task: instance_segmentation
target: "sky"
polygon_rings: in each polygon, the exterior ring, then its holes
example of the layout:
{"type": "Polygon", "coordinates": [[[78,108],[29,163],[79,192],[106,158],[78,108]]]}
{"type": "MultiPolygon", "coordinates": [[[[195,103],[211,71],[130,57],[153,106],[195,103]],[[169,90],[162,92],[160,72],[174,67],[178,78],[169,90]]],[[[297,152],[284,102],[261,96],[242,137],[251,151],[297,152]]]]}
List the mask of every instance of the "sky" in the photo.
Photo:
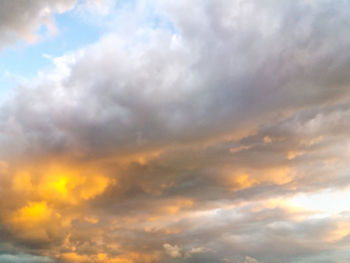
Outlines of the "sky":
{"type": "Polygon", "coordinates": [[[345,0],[80,0],[0,0],[0,262],[9,263],[278,263],[350,263],[350,103],[350,2],[345,0]]]}

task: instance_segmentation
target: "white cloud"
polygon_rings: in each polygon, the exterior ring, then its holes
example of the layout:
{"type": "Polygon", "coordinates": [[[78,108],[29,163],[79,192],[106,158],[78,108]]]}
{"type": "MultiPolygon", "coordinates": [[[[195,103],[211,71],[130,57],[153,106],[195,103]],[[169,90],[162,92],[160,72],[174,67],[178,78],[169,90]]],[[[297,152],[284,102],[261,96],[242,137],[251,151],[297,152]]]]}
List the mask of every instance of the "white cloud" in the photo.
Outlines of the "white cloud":
{"type": "Polygon", "coordinates": [[[166,253],[171,257],[176,258],[181,257],[181,248],[180,250],[179,246],[175,245],[171,245],[166,243],[167,244],[163,244],[163,248],[164,248],[166,253]]]}
{"type": "Polygon", "coordinates": [[[246,256],[245,261],[244,263],[260,263],[260,262],[256,260],[256,259],[252,257],[246,256]]]}

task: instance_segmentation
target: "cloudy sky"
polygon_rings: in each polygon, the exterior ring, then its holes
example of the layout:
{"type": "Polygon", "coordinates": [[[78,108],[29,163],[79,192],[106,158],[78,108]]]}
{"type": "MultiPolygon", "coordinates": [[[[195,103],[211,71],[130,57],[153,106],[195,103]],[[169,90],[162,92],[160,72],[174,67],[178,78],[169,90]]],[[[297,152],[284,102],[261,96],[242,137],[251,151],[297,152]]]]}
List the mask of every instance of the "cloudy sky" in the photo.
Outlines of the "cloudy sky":
{"type": "Polygon", "coordinates": [[[350,52],[350,0],[50,0],[0,0],[0,262],[9,263],[256,263],[350,263],[350,52]]]}

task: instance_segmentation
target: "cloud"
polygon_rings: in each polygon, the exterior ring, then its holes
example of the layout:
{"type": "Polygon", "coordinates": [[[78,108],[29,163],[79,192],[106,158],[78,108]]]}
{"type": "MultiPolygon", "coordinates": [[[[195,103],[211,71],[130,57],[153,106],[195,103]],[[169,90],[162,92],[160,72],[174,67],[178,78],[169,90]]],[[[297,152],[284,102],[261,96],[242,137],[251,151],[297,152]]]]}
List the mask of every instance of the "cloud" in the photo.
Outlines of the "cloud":
{"type": "MultiPolygon", "coordinates": [[[[290,200],[299,193],[310,194],[331,188],[347,190],[349,185],[347,160],[349,156],[348,134],[349,64],[349,4],[345,1],[252,1],[138,1],[134,12],[153,15],[158,19],[134,19],[132,33],[123,30],[125,16],[117,17],[119,30],[105,35],[95,44],[54,59],[55,69],[41,73],[36,80],[17,88],[17,94],[0,109],[0,197],[7,202],[0,203],[0,226],[6,237],[0,245],[6,241],[24,253],[48,256],[60,262],[214,262],[292,262],[311,259],[319,255],[335,253],[333,263],[346,258],[344,252],[348,247],[348,216],[345,212],[323,218],[318,211],[293,204],[290,200]]],[[[48,16],[71,9],[75,1],[65,1],[60,5],[42,1],[20,6],[14,0],[9,8],[35,14],[47,8],[48,16]]],[[[32,33],[44,20],[31,16],[23,22],[0,17],[6,31],[32,33]],[[17,29],[15,22],[23,25],[17,29]]]]}
{"type": "Polygon", "coordinates": [[[39,32],[44,26],[47,33],[44,34],[55,34],[58,30],[55,25],[54,18],[55,15],[67,12],[77,6],[81,10],[89,9],[102,10],[105,14],[107,5],[112,6],[107,0],[88,0],[78,3],[78,0],[60,0],[56,1],[40,0],[30,0],[26,1],[18,0],[3,0],[0,5],[0,32],[1,36],[0,41],[1,41],[0,50],[15,44],[20,40],[30,43],[34,43],[44,35],[39,32]]]}
{"type": "Polygon", "coordinates": [[[173,246],[169,244],[164,244],[163,246],[167,254],[171,257],[176,258],[181,257],[181,255],[180,248],[176,245],[173,246]]]}
{"type": "Polygon", "coordinates": [[[251,257],[247,256],[245,259],[245,263],[259,263],[257,260],[251,257]]]}
{"type": "Polygon", "coordinates": [[[38,37],[37,31],[41,28],[44,24],[49,31],[55,30],[54,24],[52,18],[55,13],[62,13],[72,8],[76,1],[74,0],[68,0],[54,1],[56,2],[42,0],[34,1],[5,0],[1,2],[0,8],[1,12],[0,24],[1,40],[2,43],[1,48],[14,43],[19,39],[29,42],[35,42],[38,37]]]}
{"type": "Polygon", "coordinates": [[[34,131],[32,137],[46,129],[42,135],[37,136],[38,144],[46,148],[78,147],[102,156],[104,151],[133,151],[139,149],[157,148],[164,145],[192,142],[219,136],[234,136],[246,131],[250,131],[276,117],[276,112],[282,116],[306,107],[334,102],[348,96],[348,74],[338,69],[348,67],[344,54],[336,49],[340,46],[332,42],[335,34],[344,38],[337,41],[345,47],[348,43],[347,38],[341,33],[347,16],[339,11],[338,20],[331,23],[327,18],[319,19],[323,14],[334,13],[345,8],[329,8],[328,1],[316,6],[291,3],[288,12],[279,5],[266,6],[263,10],[258,4],[244,5],[230,27],[220,20],[229,19],[227,10],[235,10],[235,4],[217,3],[213,8],[217,11],[210,15],[204,11],[211,7],[208,2],[200,7],[201,13],[197,20],[189,18],[174,11],[169,15],[180,34],[175,36],[171,31],[157,30],[149,35],[149,42],[131,45],[133,40],[122,40],[115,36],[107,37],[96,45],[83,51],[86,55],[72,54],[74,63],[68,64],[69,76],[56,81],[44,80],[36,89],[36,93],[23,91],[13,106],[12,114],[26,112],[27,124],[18,117],[14,120],[34,131]],[[285,20],[300,16],[297,28],[288,28],[285,20]],[[271,28],[266,25],[266,16],[273,17],[275,26],[271,28]],[[205,31],[187,35],[187,31],[191,26],[205,31]],[[309,9],[314,19],[302,15],[303,9],[309,9]],[[315,47],[311,54],[308,40],[313,33],[312,43],[315,47]],[[254,39],[250,45],[242,45],[246,39],[254,39]],[[317,34],[319,27],[328,29],[317,34]],[[287,44],[284,34],[291,38],[287,44]],[[30,107],[33,103],[37,104],[36,108],[30,107]],[[52,103],[43,105],[49,99],[52,103]],[[285,17],[279,14],[285,12],[285,17]],[[128,47],[128,52],[123,51],[128,47]]]}

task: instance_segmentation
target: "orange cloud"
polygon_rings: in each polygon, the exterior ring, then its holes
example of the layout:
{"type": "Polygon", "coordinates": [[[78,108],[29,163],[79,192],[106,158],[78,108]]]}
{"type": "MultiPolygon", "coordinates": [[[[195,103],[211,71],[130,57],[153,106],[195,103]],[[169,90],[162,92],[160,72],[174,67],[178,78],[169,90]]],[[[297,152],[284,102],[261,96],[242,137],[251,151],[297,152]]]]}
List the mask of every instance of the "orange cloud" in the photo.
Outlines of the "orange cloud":
{"type": "Polygon", "coordinates": [[[25,167],[18,170],[13,177],[11,191],[19,196],[18,207],[13,207],[5,218],[5,222],[16,235],[22,238],[40,240],[48,240],[52,237],[58,237],[63,238],[66,234],[65,230],[69,229],[71,223],[73,219],[81,218],[90,223],[94,224],[98,223],[98,219],[94,217],[87,217],[82,215],[81,207],[85,201],[93,199],[104,192],[109,185],[115,183],[115,180],[111,179],[97,170],[89,167],[84,168],[59,164],[56,163],[33,167],[25,167]]]}
{"type": "Polygon", "coordinates": [[[191,200],[186,200],[186,199],[184,200],[179,200],[172,204],[168,205],[165,207],[165,211],[171,214],[174,214],[178,212],[182,209],[186,208],[190,208],[195,203],[191,200]]]}
{"type": "Polygon", "coordinates": [[[50,236],[59,235],[59,231],[62,230],[70,224],[70,219],[66,217],[64,219],[61,214],[53,208],[49,206],[44,200],[39,202],[28,202],[28,204],[16,210],[10,214],[6,220],[11,229],[16,232],[18,236],[25,239],[38,240],[46,240],[50,239],[50,236]]]}
{"type": "Polygon", "coordinates": [[[39,168],[27,168],[16,173],[13,180],[13,190],[26,193],[33,197],[52,203],[62,203],[77,204],[82,201],[92,199],[98,195],[102,194],[109,185],[114,182],[106,176],[102,175],[97,172],[90,169],[74,168],[54,164],[47,167],[39,168]]]}
{"type": "Polygon", "coordinates": [[[106,253],[100,253],[89,255],[83,254],[79,254],[75,252],[68,252],[61,255],[57,255],[59,259],[63,260],[65,262],[74,262],[81,263],[79,262],[85,263],[89,262],[100,263],[126,263],[143,262],[147,263],[158,262],[160,258],[160,252],[143,252],[145,253],[131,251],[133,252],[130,252],[116,257],[112,257],[106,253]]]}
{"type": "Polygon", "coordinates": [[[232,190],[236,191],[246,189],[259,184],[266,183],[270,183],[278,185],[282,185],[291,182],[293,178],[294,174],[293,170],[291,168],[283,166],[284,167],[275,167],[266,169],[258,170],[251,170],[232,172],[225,172],[227,173],[225,181],[226,184],[230,185],[232,190]]]}

